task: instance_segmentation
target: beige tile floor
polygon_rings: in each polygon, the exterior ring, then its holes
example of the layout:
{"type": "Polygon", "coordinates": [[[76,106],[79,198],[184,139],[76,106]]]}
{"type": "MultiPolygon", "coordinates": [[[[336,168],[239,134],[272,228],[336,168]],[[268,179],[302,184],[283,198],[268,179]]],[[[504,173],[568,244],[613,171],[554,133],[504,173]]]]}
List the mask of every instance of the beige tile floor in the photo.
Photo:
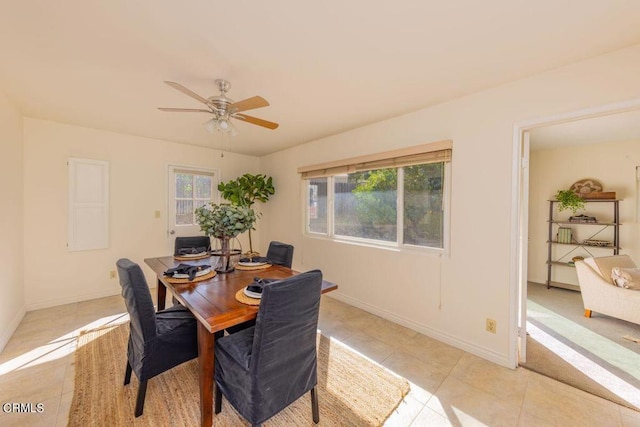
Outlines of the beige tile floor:
{"type": "MultiPolygon", "coordinates": [[[[323,297],[319,326],[323,333],[346,344],[366,357],[381,364],[410,382],[412,389],[384,425],[391,426],[615,426],[640,426],[640,413],[628,409],[523,369],[509,370],[366,312],[327,297],[323,297]]],[[[74,352],[79,331],[111,322],[122,321],[126,313],[120,295],[29,312],[24,319],[0,356],[0,402],[43,403],[44,412],[38,413],[0,413],[0,426],[66,426],[73,393],[74,383],[74,352]]]]}

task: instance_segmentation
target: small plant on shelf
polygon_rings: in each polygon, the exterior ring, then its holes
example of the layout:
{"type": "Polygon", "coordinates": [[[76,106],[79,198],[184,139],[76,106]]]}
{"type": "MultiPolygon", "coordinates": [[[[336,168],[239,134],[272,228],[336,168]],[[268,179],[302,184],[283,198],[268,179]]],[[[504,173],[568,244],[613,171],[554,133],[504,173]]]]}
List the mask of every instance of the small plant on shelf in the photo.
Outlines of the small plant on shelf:
{"type": "Polygon", "coordinates": [[[575,214],[579,210],[585,209],[585,203],[584,199],[577,194],[570,190],[559,190],[556,194],[556,199],[559,203],[558,204],[558,211],[561,211],[569,209],[575,214]]]}

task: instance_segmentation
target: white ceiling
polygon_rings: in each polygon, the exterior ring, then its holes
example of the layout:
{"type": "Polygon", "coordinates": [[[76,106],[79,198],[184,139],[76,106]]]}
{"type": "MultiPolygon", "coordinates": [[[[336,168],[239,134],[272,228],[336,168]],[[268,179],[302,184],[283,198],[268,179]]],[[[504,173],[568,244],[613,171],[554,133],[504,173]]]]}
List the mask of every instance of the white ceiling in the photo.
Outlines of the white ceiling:
{"type": "Polygon", "coordinates": [[[628,0],[538,1],[510,0],[477,1],[465,0],[375,2],[362,0],[306,2],[295,0],[248,1],[182,0],[121,0],[99,1],[75,0],[0,0],[0,89],[13,99],[26,116],[178,142],[224,148],[241,153],[261,155],[395,116],[616,49],[640,43],[640,2],[628,0]],[[273,131],[237,121],[238,137],[224,143],[221,134],[208,134],[201,125],[208,119],[208,114],[159,112],[156,107],[200,108],[196,101],[162,83],[165,79],[177,82],[206,97],[217,94],[213,81],[223,77],[233,84],[228,95],[237,101],[257,94],[267,99],[272,105],[247,113],[281,124],[273,131]]]}

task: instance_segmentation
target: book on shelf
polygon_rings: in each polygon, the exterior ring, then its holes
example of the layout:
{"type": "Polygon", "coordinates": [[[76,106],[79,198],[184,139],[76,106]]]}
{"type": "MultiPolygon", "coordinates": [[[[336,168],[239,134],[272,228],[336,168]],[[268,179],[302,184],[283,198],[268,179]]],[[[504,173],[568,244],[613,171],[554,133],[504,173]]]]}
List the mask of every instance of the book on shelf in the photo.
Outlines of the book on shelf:
{"type": "Polygon", "coordinates": [[[572,229],[567,227],[559,227],[558,229],[557,238],[557,242],[559,243],[563,243],[568,244],[572,242],[572,229]]]}

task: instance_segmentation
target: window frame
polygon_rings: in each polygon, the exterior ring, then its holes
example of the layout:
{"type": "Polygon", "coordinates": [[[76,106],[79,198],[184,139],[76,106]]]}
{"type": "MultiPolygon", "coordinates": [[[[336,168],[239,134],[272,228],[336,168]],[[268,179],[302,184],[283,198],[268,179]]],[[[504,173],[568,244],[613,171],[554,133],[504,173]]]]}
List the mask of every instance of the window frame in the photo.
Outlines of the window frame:
{"type": "Polygon", "coordinates": [[[205,173],[202,171],[174,170],[175,177],[179,174],[184,175],[188,175],[191,177],[192,193],[193,193],[191,197],[179,197],[177,194],[177,190],[173,202],[186,201],[190,201],[193,207],[191,216],[192,216],[190,224],[179,224],[174,222],[176,218],[172,218],[174,221],[173,227],[198,225],[197,224],[195,212],[196,206],[202,206],[202,205],[213,201],[217,190],[217,186],[215,182],[216,175],[212,173],[205,173]],[[196,197],[196,187],[197,189],[196,181],[197,177],[207,177],[211,178],[211,196],[208,198],[200,198],[196,197]]]}
{"type": "Polygon", "coordinates": [[[396,226],[397,230],[395,242],[359,237],[335,234],[334,226],[335,220],[334,216],[335,184],[334,177],[343,173],[334,174],[322,177],[327,180],[327,216],[326,221],[327,233],[319,232],[310,230],[310,195],[309,186],[312,178],[303,178],[303,189],[305,196],[303,200],[304,218],[303,235],[307,237],[357,244],[387,249],[407,251],[427,252],[441,254],[448,254],[450,246],[451,173],[451,160],[431,163],[443,163],[443,183],[442,196],[443,226],[442,247],[431,247],[404,243],[404,166],[397,167],[398,173],[396,194],[397,214],[396,226]]]}
{"type": "MultiPolygon", "coordinates": [[[[168,183],[167,204],[167,231],[169,235],[171,229],[177,233],[176,236],[181,236],[182,234],[179,230],[198,226],[194,216],[192,224],[175,224],[175,216],[169,215],[172,211],[171,205],[176,203],[179,200],[189,200],[196,201],[195,197],[189,198],[181,198],[177,197],[175,185],[175,176],[181,173],[196,176],[196,175],[212,177],[212,186],[211,203],[220,203],[220,193],[218,189],[218,185],[221,179],[219,169],[211,169],[203,167],[198,167],[175,164],[169,164],[167,179],[168,183]]],[[[177,213],[174,206],[173,213],[177,213]]],[[[195,184],[194,186],[194,197],[195,195],[195,184]]],[[[196,199],[198,200],[204,200],[206,199],[196,199]]]]}

